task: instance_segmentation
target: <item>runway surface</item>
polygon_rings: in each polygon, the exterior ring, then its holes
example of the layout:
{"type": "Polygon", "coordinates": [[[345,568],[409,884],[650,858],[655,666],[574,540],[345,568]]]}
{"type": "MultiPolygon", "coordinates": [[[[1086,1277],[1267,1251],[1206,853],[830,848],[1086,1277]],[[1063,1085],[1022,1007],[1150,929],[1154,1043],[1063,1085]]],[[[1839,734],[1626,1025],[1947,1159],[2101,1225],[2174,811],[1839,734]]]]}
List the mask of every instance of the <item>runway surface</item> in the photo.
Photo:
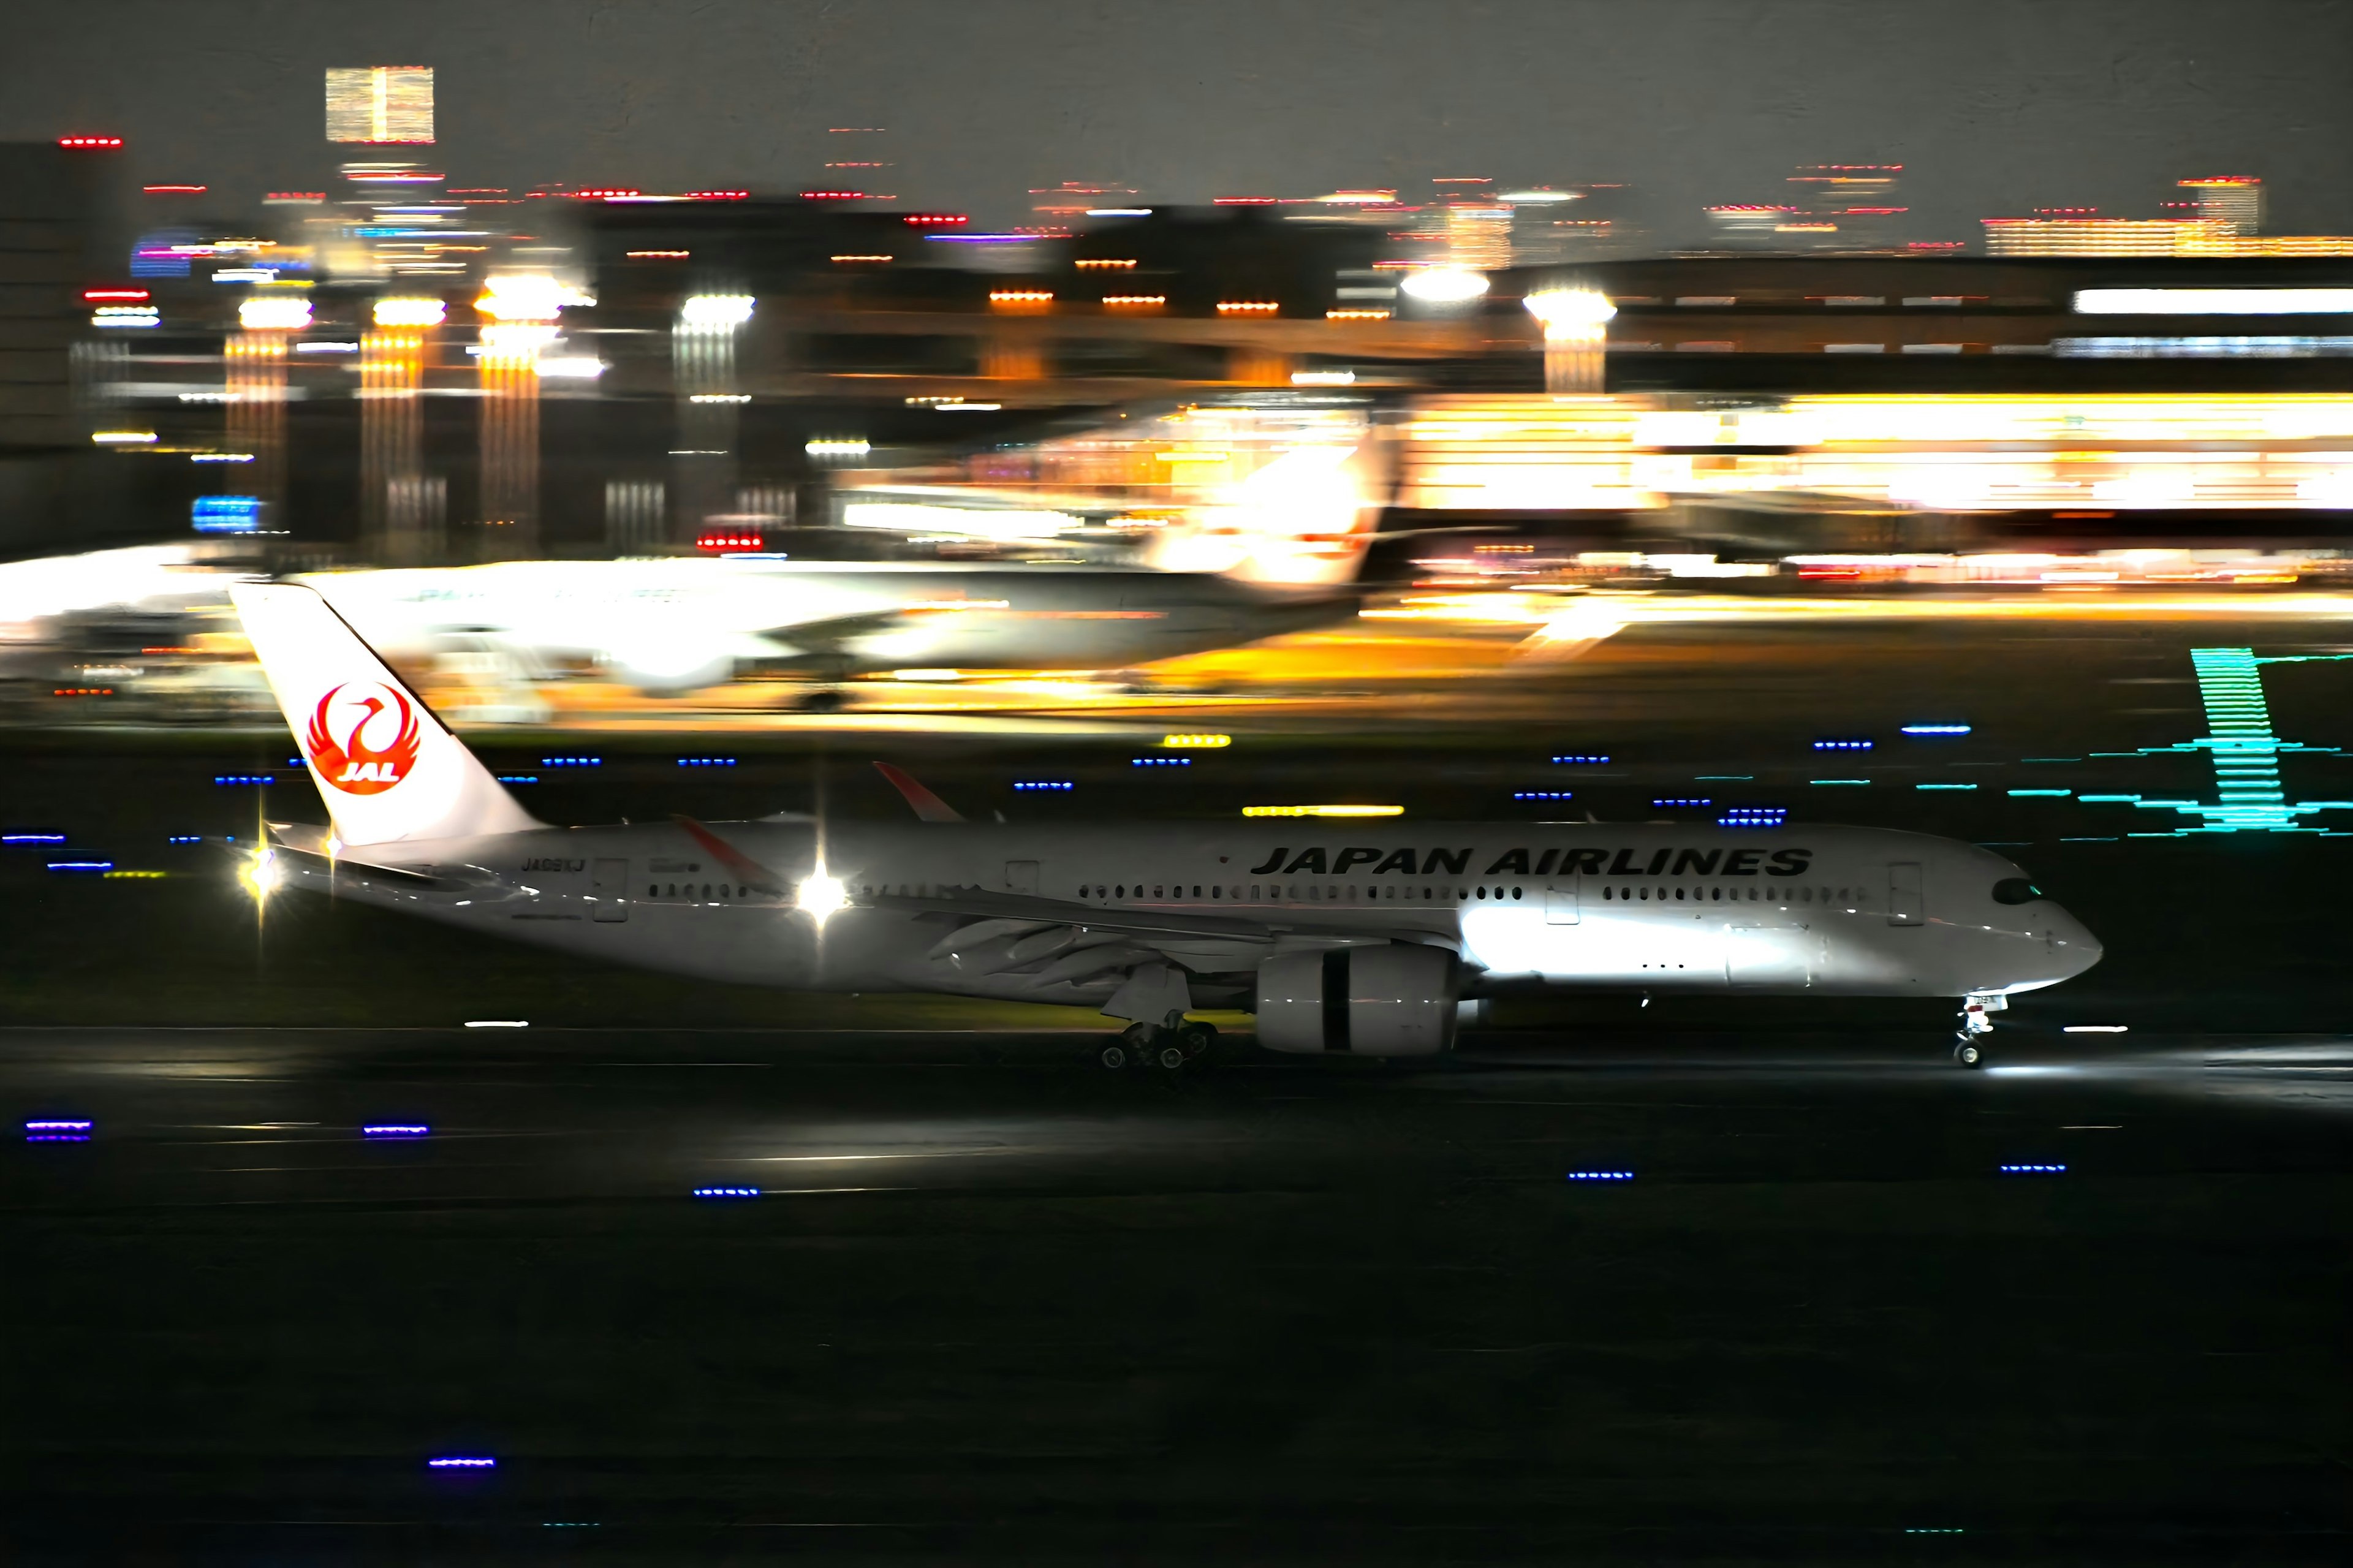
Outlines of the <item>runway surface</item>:
{"type": "Polygon", "coordinates": [[[4,1156],[12,1378],[7,1514],[23,1561],[99,1561],[143,1548],[240,1563],[477,1551],[659,1560],[680,1553],[1271,1559],[1681,1555],[1963,1562],[2062,1551],[2086,1560],[2325,1560],[2343,1550],[2353,1039],[2017,1037],[1989,1073],[1961,1071],[1921,1036],[1481,1035],[1448,1070],[1247,1058],[1184,1082],[1085,1066],[1080,1034],[533,1031],[13,1030],[0,1035],[0,1099],[12,1121],[90,1121],[88,1142],[17,1142],[4,1156]]]}

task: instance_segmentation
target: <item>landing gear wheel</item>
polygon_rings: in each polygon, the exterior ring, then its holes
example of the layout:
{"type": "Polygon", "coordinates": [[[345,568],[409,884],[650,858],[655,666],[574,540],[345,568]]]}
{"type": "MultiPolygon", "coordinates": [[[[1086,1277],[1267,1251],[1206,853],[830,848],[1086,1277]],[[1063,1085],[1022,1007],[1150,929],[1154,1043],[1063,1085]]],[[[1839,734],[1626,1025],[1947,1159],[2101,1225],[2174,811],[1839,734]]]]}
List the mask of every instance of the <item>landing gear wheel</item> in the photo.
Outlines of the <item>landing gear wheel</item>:
{"type": "Polygon", "coordinates": [[[1115,1042],[1103,1047],[1097,1058],[1104,1068],[1114,1071],[1124,1070],[1129,1063],[1129,1054],[1123,1045],[1115,1042]]]}
{"type": "Polygon", "coordinates": [[[1187,1053],[1181,1046],[1172,1044],[1162,1047],[1157,1055],[1158,1065],[1164,1069],[1173,1073],[1184,1068],[1188,1059],[1187,1053]]]}
{"type": "Polygon", "coordinates": [[[1953,1058],[1957,1064],[1967,1068],[1975,1069],[1983,1066],[1983,1051],[1974,1040],[1965,1039],[1956,1044],[1953,1052],[1953,1058]]]}

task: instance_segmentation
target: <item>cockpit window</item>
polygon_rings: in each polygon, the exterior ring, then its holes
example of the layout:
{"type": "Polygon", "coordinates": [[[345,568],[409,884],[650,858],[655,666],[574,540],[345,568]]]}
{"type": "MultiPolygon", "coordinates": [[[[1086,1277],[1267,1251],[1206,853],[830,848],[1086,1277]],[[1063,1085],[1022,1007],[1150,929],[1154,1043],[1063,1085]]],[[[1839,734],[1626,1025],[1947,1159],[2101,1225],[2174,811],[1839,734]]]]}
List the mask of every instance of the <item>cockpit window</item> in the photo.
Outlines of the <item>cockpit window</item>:
{"type": "Polygon", "coordinates": [[[1992,896],[1997,902],[2006,905],[2021,905],[2044,897],[2040,889],[2026,878],[2009,878],[1997,881],[1992,890],[1992,896]]]}

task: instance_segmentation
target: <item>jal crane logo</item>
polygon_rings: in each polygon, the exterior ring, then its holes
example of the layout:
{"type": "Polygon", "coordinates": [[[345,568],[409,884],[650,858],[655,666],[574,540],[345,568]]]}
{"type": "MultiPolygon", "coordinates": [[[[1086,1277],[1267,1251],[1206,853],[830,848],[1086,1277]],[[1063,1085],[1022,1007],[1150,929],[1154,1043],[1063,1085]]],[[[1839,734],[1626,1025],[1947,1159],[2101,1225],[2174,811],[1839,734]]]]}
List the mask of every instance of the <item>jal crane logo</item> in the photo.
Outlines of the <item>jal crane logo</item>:
{"type": "Polygon", "coordinates": [[[388,791],[407,776],[418,755],[422,736],[413,706],[404,694],[380,683],[345,683],[330,689],[319,701],[308,726],[305,742],[309,760],[319,779],[349,795],[368,795],[388,791]]]}

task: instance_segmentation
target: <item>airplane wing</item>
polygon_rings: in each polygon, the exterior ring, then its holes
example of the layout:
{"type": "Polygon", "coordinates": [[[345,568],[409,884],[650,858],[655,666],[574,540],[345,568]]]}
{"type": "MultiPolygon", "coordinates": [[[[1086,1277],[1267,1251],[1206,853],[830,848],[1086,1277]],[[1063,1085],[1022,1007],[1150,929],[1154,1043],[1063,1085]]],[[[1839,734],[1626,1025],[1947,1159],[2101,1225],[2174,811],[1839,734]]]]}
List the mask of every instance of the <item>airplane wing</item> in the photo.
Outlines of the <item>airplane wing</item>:
{"type": "Polygon", "coordinates": [[[855,639],[902,628],[907,624],[908,613],[894,607],[783,625],[761,630],[754,635],[778,647],[812,656],[838,656],[855,639]]]}

